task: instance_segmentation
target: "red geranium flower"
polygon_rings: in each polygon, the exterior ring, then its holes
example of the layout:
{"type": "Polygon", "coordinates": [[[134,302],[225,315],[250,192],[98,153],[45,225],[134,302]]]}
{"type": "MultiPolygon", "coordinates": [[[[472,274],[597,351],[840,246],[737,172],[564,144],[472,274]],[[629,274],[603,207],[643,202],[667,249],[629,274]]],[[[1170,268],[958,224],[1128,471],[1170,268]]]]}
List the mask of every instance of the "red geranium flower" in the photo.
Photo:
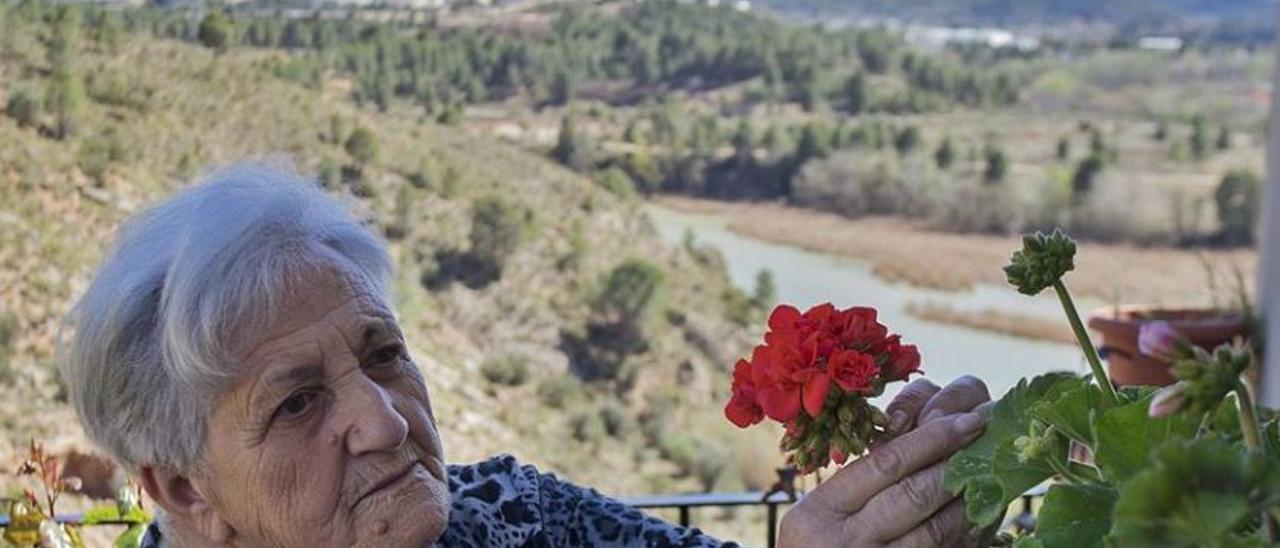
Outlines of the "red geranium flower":
{"type": "Polygon", "coordinates": [[[861,454],[874,438],[883,435],[884,414],[865,400],[880,395],[887,383],[906,380],[911,374],[920,372],[920,355],[915,345],[904,345],[877,318],[877,312],[874,308],[858,307],[840,310],[827,302],[803,312],[789,305],[777,306],[770,315],[763,345],[755,347],[750,360],[739,360],[734,368],[732,394],[724,413],[733,424],[744,428],[760,422],[766,416],[786,425],[787,432],[783,439],[784,450],[794,451],[788,458],[806,471],[861,454]],[[807,428],[816,421],[827,426],[807,428]],[[827,439],[812,439],[820,435],[827,439]]]}

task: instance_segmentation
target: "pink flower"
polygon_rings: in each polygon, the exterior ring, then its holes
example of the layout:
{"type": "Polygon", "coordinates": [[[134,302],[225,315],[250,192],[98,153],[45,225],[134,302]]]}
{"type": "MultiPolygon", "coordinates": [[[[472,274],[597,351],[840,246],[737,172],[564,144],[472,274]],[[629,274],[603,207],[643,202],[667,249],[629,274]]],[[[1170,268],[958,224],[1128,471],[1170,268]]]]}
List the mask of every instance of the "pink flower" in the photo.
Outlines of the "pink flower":
{"type": "Polygon", "coordinates": [[[1163,417],[1171,415],[1179,410],[1184,404],[1186,400],[1185,390],[1186,386],[1185,381],[1181,381],[1172,385],[1161,388],[1152,399],[1149,405],[1149,416],[1153,418],[1163,417]]]}
{"type": "Polygon", "coordinates": [[[1140,353],[1163,361],[1174,361],[1181,354],[1183,349],[1189,344],[1185,337],[1171,326],[1167,321],[1150,321],[1142,323],[1139,330],[1138,345],[1140,353]]]}

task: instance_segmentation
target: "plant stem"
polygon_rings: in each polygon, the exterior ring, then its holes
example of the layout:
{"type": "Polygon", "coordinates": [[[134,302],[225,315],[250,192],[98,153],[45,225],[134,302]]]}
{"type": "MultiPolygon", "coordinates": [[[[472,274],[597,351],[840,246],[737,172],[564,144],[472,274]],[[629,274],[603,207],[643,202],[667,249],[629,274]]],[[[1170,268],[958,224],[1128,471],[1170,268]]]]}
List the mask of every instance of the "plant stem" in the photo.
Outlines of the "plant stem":
{"type": "Polygon", "coordinates": [[[1066,287],[1061,280],[1056,280],[1053,285],[1067,316],[1078,343],[1081,347],[1091,368],[1095,380],[1100,386],[1109,407],[1119,406],[1119,400],[1114,388],[1106,374],[1096,350],[1080,318],[1073,301],[1066,287]]]}
{"type": "MultiPolygon", "coordinates": [[[[1235,390],[1237,398],[1238,413],[1242,435],[1246,446],[1251,450],[1266,453],[1266,448],[1261,439],[1261,433],[1252,398],[1248,386],[1243,382],[1237,379],[1235,390]]],[[[1274,544],[1277,538],[1277,525],[1270,512],[1262,511],[1262,518],[1264,534],[1268,545],[1274,544]]]]}
{"type": "Polygon", "coordinates": [[[1238,413],[1242,435],[1246,446],[1255,451],[1266,452],[1265,447],[1262,443],[1260,429],[1256,415],[1253,401],[1248,388],[1243,382],[1237,381],[1235,390],[1237,398],[1238,413]]]}

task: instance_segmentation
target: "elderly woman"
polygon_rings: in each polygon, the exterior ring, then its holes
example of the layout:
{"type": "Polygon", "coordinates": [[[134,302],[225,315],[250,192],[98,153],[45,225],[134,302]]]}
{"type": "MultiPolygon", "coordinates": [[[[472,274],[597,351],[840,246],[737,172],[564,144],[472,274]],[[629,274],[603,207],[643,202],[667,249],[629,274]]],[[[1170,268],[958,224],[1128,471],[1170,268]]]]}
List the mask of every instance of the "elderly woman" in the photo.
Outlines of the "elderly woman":
{"type": "MultiPolygon", "coordinates": [[[[318,188],[284,172],[250,165],[227,169],[125,223],[116,245],[73,313],[75,336],[63,373],[78,415],[90,437],[128,468],[163,511],[144,539],[147,546],[709,546],[722,544],[701,532],[668,524],[504,456],[473,465],[447,465],[423,372],[415,366],[387,295],[391,266],[384,244],[318,188]]],[[[888,411],[902,435],[840,472],[802,499],[785,517],[781,529],[784,546],[923,546],[963,544],[968,534],[960,504],[940,488],[942,461],[980,432],[984,418],[972,409],[989,398],[980,382],[966,378],[942,390],[921,380],[909,386],[888,411]]]]}

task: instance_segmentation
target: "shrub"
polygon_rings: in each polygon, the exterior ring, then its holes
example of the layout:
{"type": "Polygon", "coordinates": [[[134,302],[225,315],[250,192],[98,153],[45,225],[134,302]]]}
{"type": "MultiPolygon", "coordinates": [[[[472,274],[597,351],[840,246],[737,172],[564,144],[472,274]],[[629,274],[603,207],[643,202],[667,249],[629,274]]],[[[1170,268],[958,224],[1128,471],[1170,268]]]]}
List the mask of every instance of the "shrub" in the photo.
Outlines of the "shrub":
{"type": "Polygon", "coordinates": [[[99,133],[85,139],[77,152],[77,164],[85,174],[96,180],[100,180],[110,165],[129,161],[128,151],[115,125],[108,125],[99,133]]]}
{"type": "Polygon", "coordinates": [[[989,183],[995,183],[1003,181],[1008,169],[1008,160],[1004,152],[1000,148],[993,146],[989,146],[986,151],[986,166],[984,170],[984,180],[989,183]]]}
{"type": "Polygon", "coordinates": [[[589,242],[586,236],[585,230],[580,220],[575,219],[571,226],[568,240],[569,246],[569,250],[565,255],[561,257],[557,264],[557,268],[562,271],[566,271],[575,270],[580,267],[589,250],[589,242]]]}
{"type": "Polygon", "coordinates": [[[40,118],[43,108],[43,97],[38,91],[31,89],[18,89],[11,94],[6,105],[6,113],[16,121],[21,127],[38,127],[40,118]]]}
{"type": "Polygon", "coordinates": [[[583,394],[583,388],[581,382],[576,378],[570,375],[555,375],[545,379],[537,386],[537,395],[544,405],[557,409],[563,409],[566,405],[579,399],[583,394]]]}
{"type": "Polygon", "coordinates": [[[1246,170],[1233,170],[1224,176],[1215,192],[1215,199],[1222,238],[1225,243],[1232,245],[1246,245],[1254,242],[1254,232],[1259,213],[1259,202],[1261,198],[1261,183],[1257,174],[1246,170]]]}
{"type": "Polygon", "coordinates": [[[562,164],[576,170],[583,170],[590,166],[592,162],[590,147],[587,138],[580,135],[576,128],[576,118],[571,114],[562,118],[557,144],[552,151],[552,157],[562,164]]]}
{"type": "Polygon", "coordinates": [[[635,197],[635,190],[633,182],[627,173],[616,167],[610,167],[600,174],[597,178],[598,184],[605,189],[616,196],[623,199],[630,199],[635,197]]]}
{"type": "Polygon", "coordinates": [[[752,298],[752,304],[758,308],[766,309],[772,306],[777,299],[777,289],[773,274],[771,270],[766,268],[761,270],[757,273],[752,298]]]}
{"type": "Polygon", "coordinates": [[[75,72],[69,67],[55,69],[50,81],[47,97],[47,107],[54,117],[55,124],[54,128],[56,137],[60,139],[66,139],[78,132],[86,96],[83,80],[79,74],[75,72]]]}
{"type": "Polygon", "coordinates": [[[230,44],[232,37],[233,29],[231,20],[221,12],[213,11],[203,18],[198,28],[197,39],[202,45],[219,53],[224,52],[230,44]]]}
{"type": "Polygon", "coordinates": [[[345,142],[344,148],[356,163],[361,168],[375,161],[378,155],[379,149],[378,143],[375,135],[369,130],[363,127],[359,127],[352,132],[345,142]]]}
{"type": "Polygon", "coordinates": [[[628,260],[613,269],[606,280],[604,288],[597,300],[596,305],[605,322],[626,325],[640,329],[652,316],[654,311],[660,307],[664,275],[660,268],[648,261],[636,258],[628,260]]]}
{"type": "Polygon", "coordinates": [[[626,412],[622,405],[615,401],[610,399],[601,406],[600,415],[605,432],[610,436],[616,438],[623,438],[631,431],[634,426],[632,419],[626,412]]]}
{"type": "Polygon", "coordinates": [[[585,443],[593,443],[602,440],[606,435],[606,429],[602,420],[599,414],[588,410],[580,410],[572,415],[569,419],[569,425],[573,432],[573,436],[577,441],[585,443]]]}
{"type": "Polygon", "coordinates": [[[483,376],[491,383],[504,386],[520,386],[527,382],[530,374],[527,357],[519,354],[507,354],[486,360],[481,366],[480,370],[483,376]]]}
{"type": "Polygon", "coordinates": [[[934,156],[935,164],[939,169],[946,170],[953,164],[955,157],[955,152],[952,140],[948,137],[943,140],[935,151],[934,156]]]}
{"type": "Polygon", "coordinates": [[[908,126],[895,135],[894,146],[900,155],[906,155],[917,149],[920,145],[922,140],[920,132],[918,128],[914,126],[908,126]]]}
{"type": "Polygon", "coordinates": [[[486,196],[476,201],[471,210],[470,253],[475,260],[493,272],[495,278],[499,278],[509,256],[513,254],[518,247],[522,238],[523,227],[522,216],[519,210],[500,196],[486,196]]]}
{"type": "Polygon", "coordinates": [[[1072,189],[1073,195],[1079,201],[1093,190],[1097,177],[1105,165],[1101,157],[1097,154],[1092,154],[1081,160],[1072,176],[1072,189]]]}
{"type": "Polygon", "coordinates": [[[799,205],[830,211],[851,217],[856,217],[871,213],[888,214],[909,211],[913,206],[912,196],[906,191],[900,175],[898,162],[891,157],[876,154],[841,152],[827,159],[806,164],[793,183],[792,198],[799,205]]]}
{"type": "Polygon", "coordinates": [[[327,190],[333,191],[340,188],[342,181],[342,175],[340,167],[333,161],[326,158],[320,162],[317,173],[317,180],[318,184],[327,190]]]}

